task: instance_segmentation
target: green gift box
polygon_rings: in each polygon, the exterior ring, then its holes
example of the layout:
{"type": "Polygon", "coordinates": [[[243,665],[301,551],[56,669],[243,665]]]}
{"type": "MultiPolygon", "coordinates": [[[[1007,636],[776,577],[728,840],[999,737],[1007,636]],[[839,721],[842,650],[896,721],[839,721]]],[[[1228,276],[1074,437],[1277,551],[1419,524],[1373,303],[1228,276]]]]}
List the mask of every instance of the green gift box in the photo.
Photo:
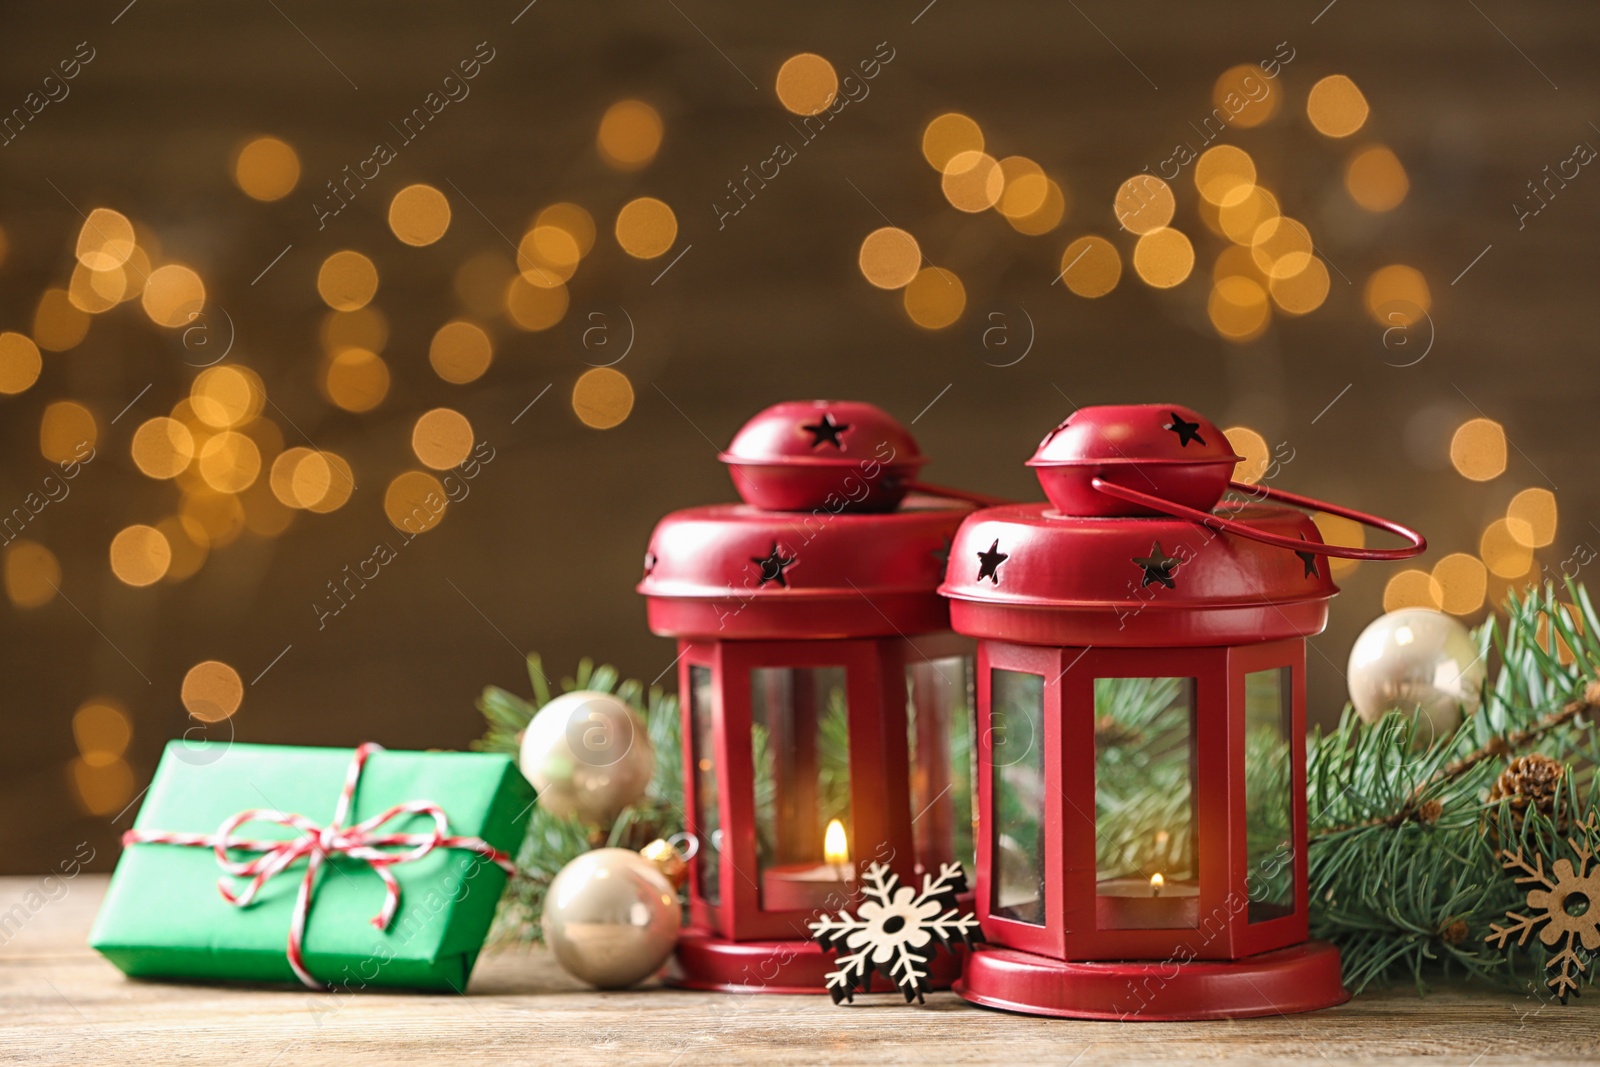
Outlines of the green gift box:
{"type": "MultiPolygon", "coordinates": [[[[373,864],[335,849],[320,865],[302,941],[304,968],[332,988],[398,987],[463,992],[489,928],[508,875],[494,861],[469,849],[440,845],[420,858],[387,866],[400,888],[398,907],[385,930],[373,924],[388,898],[385,884],[373,864]]],[[[118,862],[89,943],[128,976],[297,982],[287,951],[291,925],[308,860],[301,858],[262,884],[253,902],[236,907],[219,892],[219,876],[237,893],[249,880],[223,875],[213,848],[143,840],[128,845],[118,862]]],[[[226,820],[248,809],[276,809],[325,827],[332,822],[356,752],[346,749],[173,741],[168,744],[134,825],[135,834],[214,835],[226,820]]],[[[444,811],[450,836],[477,839],[513,857],[524,837],[535,794],[511,758],[503,754],[374,750],[362,765],[345,828],[408,802],[429,802],[444,811]]],[[[305,839],[304,830],[253,820],[228,836],[260,842],[305,839]]],[[[426,814],[405,813],[371,830],[372,834],[432,834],[436,822],[426,814]]],[[[261,853],[232,851],[231,860],[251,860],[261,853]]]]}

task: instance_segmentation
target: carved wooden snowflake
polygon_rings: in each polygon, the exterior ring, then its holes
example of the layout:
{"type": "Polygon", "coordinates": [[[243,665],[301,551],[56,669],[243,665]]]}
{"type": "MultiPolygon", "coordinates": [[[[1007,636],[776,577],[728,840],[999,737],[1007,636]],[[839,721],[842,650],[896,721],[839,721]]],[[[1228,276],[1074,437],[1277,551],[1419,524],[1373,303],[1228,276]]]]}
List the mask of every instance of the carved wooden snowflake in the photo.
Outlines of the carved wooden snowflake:
{"type": "MultiPolygon", "coordinates": [[[[1588,954],[1600,949],[1600,868],[1593,865],[1594,857],[1586,839],[1581,842],[1575,837],[1567,840],[1579,860],[1576,870],[1568,858],[1557,859],[1546,873],[1543,855],[1535,855],[1531,864],[1521,851],[1501,850],[1502,867],[1509,871],[1519,871],[1515,883],[1536,885],[1527,893],[1526,904],[1536,912],[1527,916],[1508,911],[1509,925],[1492,924],[1485,940],[1504,949],[1513,936],[1518,947],[1525,946],[1528,936],[1543,923],[1540,940],[1550,948],[1565,940],[1560,950],[1548,959],[1545,969],[1555,972],[1546,983],[1564,1005],[1568,997],[1578,995],[1580,980],[1587,976],[1588,957],[1575,951],[1579,943],[1588,954]]],[[[1594,829],[1596,812],[1591,812],[1584,828],[1594,829]]]]}
{"type": "Polygon", "coordinates": [[[826,914],[808,925],[816,941],[827,951],[843,951],[835,959],[837,969],[826,974],[826,986],[834,1002],[853,1001],[854,992],[867,990],[874,970],[897,986],[909,1004],[914,998],[920,1004],[931,987],[928,965],[940,948],[953,952],[958,945],[974,945],[984,940],[975,915],[958,913],[956,897],[967,888],[964,872],[959,862],[942,864],[937,878],[924,873],[920,892],[901,884],[885,864],[874,862],[864,872],[863,894],[868,898],[858,909],[858,918],[841,911],[836,917],[826,914]]]}

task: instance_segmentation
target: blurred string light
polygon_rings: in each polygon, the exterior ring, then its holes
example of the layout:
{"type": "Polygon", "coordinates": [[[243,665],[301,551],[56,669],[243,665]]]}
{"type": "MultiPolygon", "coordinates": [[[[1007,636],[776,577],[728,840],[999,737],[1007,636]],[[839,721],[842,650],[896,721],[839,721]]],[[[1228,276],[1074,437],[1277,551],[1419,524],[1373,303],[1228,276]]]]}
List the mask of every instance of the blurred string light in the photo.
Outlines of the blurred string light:
{"type": "Polygon", "coordinates": [[[658,152],[663,138],[664,126],[658,111],[646,102],[626,98],[614,104],[602,115],[596,138],[596,147],[603,160],[614,169],[626,171],[639,169],[649,164],[658,152]]]}
{"type": "Polygon", "coordinates": [[[983,133],[976,121],[961,113],[951,112],[939,116],[928,123],[924,130],[921,145],[924,157],[931,166],[942,174],[956,156],[964,152],[981,152],[986,144],[983,133]]]}
{"type": "Polygon", "coordinates": [[[1076,295],[1088,298],[1100,297],[1112,291],[1119,281],[1122,271],[1121,258],[1114,245],[1102,237],[1090,235],[1074,239],[1062,253],[1060,280],[1076,295]]]}
{"type": "Polygon", "coordinates": [[[242,145],[238,150],[233,161],[232,173],[235,183],[247,196],[260,201],[275,201],[287,196],[297,185],[301,172],[300,162],[296,152],[289,144],[275,137],[260,136],[242,145]]]}
{"type": "Polygon", "coordinates": [[[1425,278],[1414,268],[1400,263],[1379,268],[1370,276],[1363,289],[1363,303],[1371,318],[1383,327],[1411,326],[1425,317],[1431,306],[1431,294],[1425,278]]]}
{"type": "Polygon", "coordinates": [[[26,539],[16,539],[7,546],[4,557],[4,582],[8,598],[17,607],[27,609],[42,607],[56,597],[62,578],[61,566],[54,554],[42,544],[26,539]]]}
{"type": "Polygon", "coordinates": [[[492,342],[483,328],[469,321],[457,320],[442,325],[435,333],[429,345],[429,363],[441,380],[454,384],[464,384],[474,381],[483,375],[492,363],[493,355],[492,342]]]}
{"type": "Polygon", "coordinates": [[[1435,564],[1431,576],[1439,597],[1439,607],[1446,612],[1457,615],[1469,615],[1483,607],[1487,593],[1488,573],[1484,563],[1471,554],[1457,552],[1447,555],[1435,564]]]}
{"type": "Polygon", "coordinates": [[[1531,548],[1546,547],[1554,541],[1558,518],[1557,502],[1553,493],[1541,488],[1529,488],[1521,491],[1514,496],[1507,509],[1506,521],[1508,531],[1517,542],[1531,548]]]}
{"type": "Polygon", "coordinates": [[[536,286],[529,283],[524,275],[519,274],[511,279],[506,288],[504,300],[505,313],[515,327],[527,331],[542,331],[556,325],[564,317],[569,305],[569,296],[565,285],[559,284],[553,287],[536,286]]]}
{"type": "Polygon", "coordinates": [[[442,485],[433,474],[419,471],[407,471],[395,477],[385,491],[384,508],[386,516],[397,529],[410,534],[418,534],[433,529],[441,521],[449,503],[442,485]]]}
{"type": "Polygon", "coordinates": [[[407,186],[398,191],[391,200],[388,213],[388,223],[395,236],[405,244],[417,247],[433,244],[443,237],[451,222],[451,210],[448,200],[438,189],[426,184],[417,183],[407,186]]]}
{"type": "Polygon", "coordinates": [[[111,542],[109,552],[111,569],[114,575],[127,585],[138,587],[149,586],[164,577],[172,561],[171,545],[159,528],[137,524],[126,527],[117,533],[111,542]]]}
{"type": "Polygon", "coordinates": [[[1353,200],[1364,209],[1377,213],[1393,210],[1403,202],[1409,190],[1409,181],[1403,166],[1392,150],[1382,145],[1370,145],[1354,153],[1346,163],[1344,174],[1345,188],[1353,200]]]}
{"type": "Polygon", "coordinates": [[[186,673],[181,685],[180,695],[183,705],[192,717],[206,723],[219,722],[229,718],[237,712],[243,701],[243,683],[237,671],[226,663],[216,660],[207,660],[196,664],[186,673]]]}
{"type": "Polygon", "coordinates": [[[319,332],[320,340],[325,354],[332,355],[345,348],[361,348],[374,353],[381,353],[386,346],[389,334],[387,318],[377,309],[369,306],[353,311],[330,311],[325,314],[319,332]]]}
{"type": "Polygon", "coordinates": [[[1387,612],[1413,607],[1422,607],[1441,610],[1443,594],[1438,582],[1430,572],[1409,567],[1393,575],[1386,584],[1383,596],[1383,609],[1387,612]]]}
{"type": "Polygon", "coordinates": [[[316,283],[319,294],[327,305],[337,311],[353,311],[366,306],[375,295],[379,284],[378,271],[370,258],[352,250],[343,250],[330,255],[320,267],[316,283]]]}
{"type": "Polygon", "coordinates": [[[1113,199],[1113,209],[1118,222],[1129,232],[1136,235],[1145,235],[1167,226],[1174,216],[1176,204],[1170,186],[1159,178],[1146,174],[1140,174],[1126,180],[1119,188],[1113,199]]]}
{"type": "Polygon", "coordinates": [[[583,424],[595,429],[609,429],[619,425],[628,418],[634,403],[634,393],[631,383],[624,373],[608,367],[596,367],[585,371],[577,380],[572,390],[571,405],[574,412],[583,424]]]}
{"type": "Polygon", "coordinates": [[[206,290],[200,277],[192,268],[176,263],[164,265],[152,271],[146,281],[141,295],[142,305],[149,319],[157,325],[170,328],[183,326],[193,322],[205,304],[206,290]]]}
{"type": "Polygon", "coordinates": [[[418,417],[413,426],[412,439],[413,452],[424,465],[437,470],[446,470],[461,464],[470,454],[474,440],[473,430],[469,420],[454,409],[440,407],[430,410],[418,417]]]}
{"type": "Polygon", "coordinates": [[[942,268],[928,267],[920,270],[905,288],[903,294],[903,305],[912,322],[926,329],[938,329],[951,325],[961,316],[966,304],[965,290],[959,278],[952,272],[942,268]]]}
{"type": "Polygon", "coordinates": [[[35,383],[42,368],[42,358],[38,345],[26,335],[11,331],[0,332],[0,393],[12,395],[24,392],[35,383]]]}
{"type": "Polygon", "coordinates": [[[44,458],[56,463],[64,463],[74,459],[81,459],[85,454],[79,450],[86,445],[92,448],[98,441],[99,430],[93,414],[83,405],[75,401],[64,400],[51,403],[44,410],[40,426],[40,451],[44,458]]]}
{"type": "Polygon", "coordinates": [[[566,232],[572,239],[577,248],[577,253],[580,258],[588,255],[595,241],[596,228],[592,215],[582,206],[568,202],[558,202],[545,207],[535,217],[534,228],[549,227],[566,232]]]}
{"type": "Polygon", "coordinates": [[[386,362],[376,353],[354,346],[342,348],[324,359],[321,368],[320,386],[324,396],[337,407],[353,413],[363,413],[373,410],[386,398],[390,384],[390,373],[386,362]]]}
{"type": "Polygon", "coordinates": [[[348,500],[354,489],[353,473],[348,463],[337,454],[298,446],[284,450],[273,462],[268,479],[274,497],[287,507],[321,513],[327,513],[338,509],[348,500]]]}
{"type": "Polygon", "coordinates": [[[1462,476],[1474,481],[1486,481],[1494,479],[1505,471],[1507,459],[1506,439],[1501,424],[1486,418],[1473,418],[1462,424],[1453,434],[1450,445],[1451,463],[1462,476]]]}
{"type": "Polygon", "coordinates": [[[1480,538],[1479,553],[1489,570],[1499,577],[1510,579],[1523,577],[1533,566],[1533,553],[1531,548],[1517,539],[1516,530],[1507,519],[1497,519],[1488,526],[1480,538]]]}
{"type": "Polygon", "coordinates": [[[67,289],[49,288],[40,297],[33,320],[32,337],[39,348],[55,352],[67,351],[77,346],[87,334],[90,322],[89,315],[74,305],[67,289]]]}
{"type": "Polygon", "coordinates": [[[1323,78],[1314,84],[1308,95],[1306,109],[1308,119],[1317,131],[1331,138],[1342,138],[1355,134],[1365,123],[1369,113],[1369,106],[1362,92],[1347,75],[1334,74],[1323,78]]]}
{"type": "Polygon", "coordinates": [[[997,205],[1004,190],[1004,174],[998,160],[982,151],[968,150],[957,153],[946,166],[941,179],[942,190],[949,203],[958,210],[969,213],[979,213],[997,205]]]}
{"type": "Polygon", "coordinates": [[[670,249],[676,239],[678,228],[676,217],[671,208],[661,200],[651,197],[641,197],[630,201],[619,210],[615,223],[614,232],[618,243],[627,254],[636,258],[647,259],[658,257],[670,249]]]}
{"type": "Polygon", "coordinates": [[[864,239],[858,252],[858,265],[863,275],[870,284],[883,289],[900,289],[909,284],[921,268],[923,258],[919,245],[914,236],[904,230],[892,226],[876,229],[864,239]]]}
{"type": "MultiPolygon", "coordinates": [[[[1365,547],[1366,528],[1360,523],[1350,519],[1324,512],[1315,512],[1313,519],[1324,542],[1328,544],[1350,547],[1365,547]]],[[[1361,564],[1358,560],[1335,557],[1327,557],[1331,575],[1336,579],[1352,573],[1361,564]]]]}
{"type": "Polygon", "coordinates": [[[829,107],[837,97],[839,81],[835,68],[826,58],[812,53],[802,53],[790,57],[781,66],[776,77],[776,93],[781,104],[792,113],[804,116],[815,115],[829,107]]]}
{"type": "Polygon", "coordinates": [[[122,703],[103,695],[86,701],[74,712],[71,729],[80,754],[68,763],[68,776],[77,800],[88,814],[100,816],[113,814],[126,805],[133,793],[134,775],[123,757],[132,738],[132,723],[122,703]]]}
{"type": "Polygon", "coordinates": [[[1185,233],[1169,227],[1159,227],[1143,234],[1135,245],[1133,260],[1135,270],[1145,283],[1156,288],[1171,288],[1183,282],[1191,273],[1194,262],[1194,248],[1185,233]]]}
{"type": "Polygon", "coordinates": [[[1246,484],[1254,484],[1260,481],[1270,464],[1271,454],[1267,441],[1259,432],[1248,427],[1240,426],[1226,429],[1222,432],[1235,453],[1241,457],[1234,469],[1233,479],[1246,484]]]}
{"type": "Polygon", "coordinates": [[[1230,124],[1242,128],[1253,128],[1261,125],[1276,115],[1282,93],[1270,90],[1258,97],[1256,87],[1264,86],[1261,67],[1256,64],[1239,64],[1224,71],[1214,83],[1212,95],[1213,106],[1231,113],[1230,124]],[[1242,106],[1234,107],[1242,101],[1242,106]]]}

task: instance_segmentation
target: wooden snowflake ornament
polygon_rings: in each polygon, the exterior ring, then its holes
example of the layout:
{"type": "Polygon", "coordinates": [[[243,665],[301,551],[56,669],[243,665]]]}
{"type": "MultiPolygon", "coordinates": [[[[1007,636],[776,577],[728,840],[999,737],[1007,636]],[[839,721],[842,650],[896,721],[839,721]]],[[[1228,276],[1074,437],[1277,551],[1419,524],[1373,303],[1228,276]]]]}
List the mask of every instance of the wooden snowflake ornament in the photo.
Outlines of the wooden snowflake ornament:
{"type": "MultiPolygon", "coordinates": [[[[1551,948],[1564,941],[1560,949],[1546,961],[1546,970],[1555,972],[1546,983],[1562,1003],[1579,992],[1580,979],[1587,976],[1587,957],[1578,953],[1575,947],[1580,944],[1587,954],[1600,950],[1600,867],[1593,866],[1594,855],[1587,842],[1574,837],[1567,840],[1579,860],[1577,868],[1566,858],[1557,859],[1546,872],[1543,856],[1536,854],[1530,864],[1521,851],[1501,850],[1502,867],[1517,872],[1515,883],[1535,885],[1526,896],[1526,905],[1536,911],[1531,916],[1508,912],[1509,925],[1492,924],[1485,941],[1503,948],[1514,937],[1516,946],[1524,946],[1530,933],[1544,924],[1539,940],[1551,948]]],[[[1591,812],[1584,825],[1587,830],[1595,828],[1596,812],[1591,812]]]]}
{"type": "Polygon", "coordinates": [[[827,914],[808,924],[814,938],[824,950],[841,952],[834,960],[838,968],[825,975],[826,986],[834,1002],[853,1001],[854,993],[867,990],[875,970],[897,986],[908,1002],[924,1003],[924,994],[931,990],[928,965],[939,950],[954,951],[958,945],[972,946],[984,940],[976,917],[971,913],[959,914],[956,897],[967,888],[964,871],[959,863],[942,864],[937,878],[924,873],[920,892],[902,884],[886,865],[874,861],[864,872],[863,895],[868,898],[859,908],[856,918],[842,911],[836,916],[827,914]]]}

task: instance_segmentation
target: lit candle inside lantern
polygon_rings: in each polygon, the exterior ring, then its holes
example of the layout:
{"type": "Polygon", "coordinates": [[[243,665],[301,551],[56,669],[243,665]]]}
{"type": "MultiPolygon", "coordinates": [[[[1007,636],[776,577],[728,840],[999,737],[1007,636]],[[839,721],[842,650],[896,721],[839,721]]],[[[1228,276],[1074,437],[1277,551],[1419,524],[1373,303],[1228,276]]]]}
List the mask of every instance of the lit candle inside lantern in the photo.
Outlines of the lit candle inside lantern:
{"type": "Polygon", "coordinates": [[[854,892],[847,833],[841,819],[834,818],[825,828],[823,844],[824,862],[789,864],[771,867],[762,873],[762,907],[767,910],[836,910],[846,906],[854,892]]]}
{"type": "Polygon", "coordinates": [[[1164,886],[1165,882],[1163,875],[1158,871],[1150,877],[1151,897],[1159,897],[1164,886]]]}
{"type": "Polygon", "coordinates": [[[1192,880],[1168,880],[1163,872],[1157,872],[1148,877],[1127,877],[1102,880],[1097,885],[1097,921],[1100,929],[1182,929],[1195,927],[1198,922],[1199,886],[1192,880]]]}

